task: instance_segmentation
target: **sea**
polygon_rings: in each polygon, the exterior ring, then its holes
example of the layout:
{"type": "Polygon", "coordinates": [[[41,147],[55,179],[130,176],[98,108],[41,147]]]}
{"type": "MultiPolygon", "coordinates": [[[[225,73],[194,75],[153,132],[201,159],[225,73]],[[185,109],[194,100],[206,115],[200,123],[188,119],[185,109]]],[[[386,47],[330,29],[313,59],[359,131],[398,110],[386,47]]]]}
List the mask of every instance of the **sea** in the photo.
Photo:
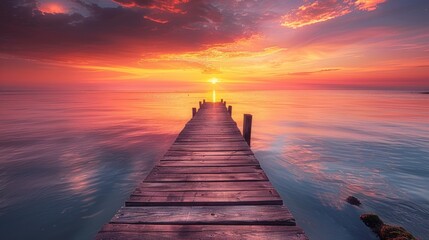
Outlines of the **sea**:
{"type": "Polygon", "coordinates": [[[420,239],[429,239],[429,95],[411,91],[318,90],[263,91],[229,91],[222,89],[210,89],[200,92],[93,91],[0,91],[0,239],[93,239],[97,232],[114,214],[165,153],[192,114],[191,107],[198,107],[198,101],[219,101],[223,99],[232,107],[233,117],[241,130],[244,113],[253,114],[253,123],[251,147],[270,180],[301,227],[311,239],[369,240],[378,238],[360,221],[359,216],[364,213],[377,213],[385,223],[402,226],[420,239]],[[361,206],[352,206],[344,200],[349,196],[355,196],[362,202],[361,206]]]}

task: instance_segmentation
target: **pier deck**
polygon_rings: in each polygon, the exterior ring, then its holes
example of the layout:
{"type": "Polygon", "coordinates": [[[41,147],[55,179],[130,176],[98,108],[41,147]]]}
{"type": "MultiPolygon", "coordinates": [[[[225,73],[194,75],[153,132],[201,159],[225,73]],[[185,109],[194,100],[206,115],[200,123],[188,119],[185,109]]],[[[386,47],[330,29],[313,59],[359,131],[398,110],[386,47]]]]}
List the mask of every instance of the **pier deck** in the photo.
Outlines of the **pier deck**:
{"type": "Polygon", "coordinates": [[[274,189],[223,103],[204,103],[196,114],[186,125],[168,151],[146,178],[135,190],[125,204],[101,230],[97,235],[96,239],[271,239],[307,239],[302,230],[297,226],[293,217],[286,207],[276,190],[274,189]]]}

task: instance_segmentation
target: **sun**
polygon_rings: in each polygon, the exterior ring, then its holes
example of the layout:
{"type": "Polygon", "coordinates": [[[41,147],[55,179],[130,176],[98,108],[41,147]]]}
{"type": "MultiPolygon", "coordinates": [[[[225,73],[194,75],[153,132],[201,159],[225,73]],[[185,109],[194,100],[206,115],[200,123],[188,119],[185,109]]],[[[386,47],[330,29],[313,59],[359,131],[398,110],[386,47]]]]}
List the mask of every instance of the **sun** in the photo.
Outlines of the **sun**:
{"type": "Polygon", "coordinates": [[[214,77],[210,79],[209,82],[212,82],[210,83],[215,84],[219,82],[220,81],[216,78],[214,77]]]}

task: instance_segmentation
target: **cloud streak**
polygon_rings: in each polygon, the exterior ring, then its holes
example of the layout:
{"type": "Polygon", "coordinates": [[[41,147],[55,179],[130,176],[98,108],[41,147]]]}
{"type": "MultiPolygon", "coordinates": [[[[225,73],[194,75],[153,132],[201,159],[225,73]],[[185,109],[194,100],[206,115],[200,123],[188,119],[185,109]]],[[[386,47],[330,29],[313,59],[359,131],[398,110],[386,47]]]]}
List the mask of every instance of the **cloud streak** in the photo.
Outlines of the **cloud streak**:
{"type": "Polygon", "coordinates": [[[378,4],[385,2],[387,0],[354,0],[356,1],[348,0],[317,0],[310,3],[307,3],[293,10],[287,14],[282,17],[282,26],[294,29],[317,23],[323,22],[346,15],[357,9],[359,10],[372,11],[376,9],[378,4]]]}
{"type": "Polygon", "coordinates": [[[360,10],[372,11],[376,9],[378,5],[387,1],[388,0],[356,0],[354,4],[360,10]]]}

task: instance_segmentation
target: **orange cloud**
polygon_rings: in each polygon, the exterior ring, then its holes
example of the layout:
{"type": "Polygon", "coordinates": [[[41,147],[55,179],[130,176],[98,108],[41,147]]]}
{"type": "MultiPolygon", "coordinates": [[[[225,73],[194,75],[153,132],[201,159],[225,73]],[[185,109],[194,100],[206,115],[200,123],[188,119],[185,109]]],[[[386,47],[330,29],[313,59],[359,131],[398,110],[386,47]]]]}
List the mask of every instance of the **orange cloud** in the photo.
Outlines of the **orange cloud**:
{"type": "Polygon", "coordinates": [[[355,2],[355,6],[360,10],[372,11],[376,9],[378,4],[380,4],[386,2],[386,0],[358,0],[355,2]]]}
{"type": "Polygon", "coordinates": [[[54,2],[41,2],[38,8],[43,14],[47,13],[49,14],[53,14],[66,13],[67,11],[67,9],[65,7],[58,3],[54,2]]]}
{"type": "Polygon", "coordinates": [[[133,0],[112,0],[114,1],[121,5],[125,7],[137,7],[150,9],[154,9],[166,12],[175,13],[186,13],[186,11],[182,9],[181,8],[181,4],[182,5],[189,2],[189,0],[153,0],[149,1],[133,0]]]}
{"type": "Polygon", "coordinates": [[[147,55],[142,58],[139,62],[142,66],[157,68],[170,68],[172,67],[182,69],[199,69],[204,74],[219,74],[234,71],[239,72],[241,68],[249,69],[265,67],[265,64],[277,56],[284,54],[288,49],[273,45],[262,45],[263,38],[257,36],[251,37],[253,38],[239,40],[233,43],[221,44],[217,44],[210,46],[203,50],[191,51],[180,53],[167,53],[147,55]]]}
{"type": "Polygon", "coordinates": [[[335,0],[330,0],[326,1],[316,1],[310,4],[300,6],[299,8],[286,15],[282,19],[282,25],[287,27],[296,29],[297,28],[316,23],[325,21],[342,16],[351,12],[348,4],[344,4],[335,0]]]}
{"type": "Polygon", "coordinates": [[[288,27],[294,29],[313,24],[330,20],[335,18],[340,17],[352,12],[354,9],[365,11],[372,11],[376,9],[378,5],[387,1],[388,0],[353,0],[355,1],[347,0],[335,0],[319,1],[317,0],[311,3],[303,5],[282,17],[282,26],[288,27]]]}

